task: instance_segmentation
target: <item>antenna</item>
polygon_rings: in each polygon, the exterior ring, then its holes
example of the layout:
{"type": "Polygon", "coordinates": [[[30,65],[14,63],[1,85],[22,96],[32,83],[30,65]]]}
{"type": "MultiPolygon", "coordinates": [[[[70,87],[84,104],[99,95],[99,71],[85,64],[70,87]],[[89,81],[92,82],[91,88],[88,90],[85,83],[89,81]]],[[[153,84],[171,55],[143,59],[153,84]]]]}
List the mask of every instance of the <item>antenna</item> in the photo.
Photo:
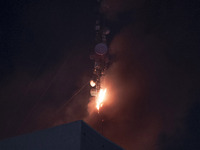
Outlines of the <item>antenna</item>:
{"type": "Polygon", "coordinates": [[[104,81],[105,71],[107,70],[109,61],[109,50],[107,40],[107,36],[110,32],[110,31],[106,25],[106,20],[104,16],[100,13],[99,9],[101,4],[101,0],[97,0],[98,7],[96,11],[97,13],[97,15],[95,25],[95,32],[96,34],[94,44],[94,49],[91,55],[90,56],[91,60],[93,60],[94,61],[93,74],[92,80],[90,82],[91,87],[90,93],[92,97],[95,97],[96,105],[96,109],[97,109],[101,127],[101,132],[103,135],[103,128],[104,122],[103,115],[101,112],[101,107],[103,107],[103,102],[104,102],[107,89],[105,88],[104,81]]]}

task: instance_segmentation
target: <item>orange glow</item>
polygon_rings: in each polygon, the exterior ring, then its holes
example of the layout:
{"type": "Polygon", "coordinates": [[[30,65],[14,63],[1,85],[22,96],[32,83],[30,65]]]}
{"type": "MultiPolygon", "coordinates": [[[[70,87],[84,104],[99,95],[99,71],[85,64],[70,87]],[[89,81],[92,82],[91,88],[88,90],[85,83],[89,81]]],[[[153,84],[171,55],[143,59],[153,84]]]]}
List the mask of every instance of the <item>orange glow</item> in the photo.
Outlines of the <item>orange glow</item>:
{"type": "Polygon", "coordinates": [[[99,112],[100,108],[101,107],[103,106],[103,102],[104,102],[107,89],[100,89],[99,93],[96,99],[96,107],[99,112]]]}
{"type": "Polygon", "coordinates": [[[90,82],[91,87],[97,86],[96,85],[96,84],[92,79],[90,82]]]}

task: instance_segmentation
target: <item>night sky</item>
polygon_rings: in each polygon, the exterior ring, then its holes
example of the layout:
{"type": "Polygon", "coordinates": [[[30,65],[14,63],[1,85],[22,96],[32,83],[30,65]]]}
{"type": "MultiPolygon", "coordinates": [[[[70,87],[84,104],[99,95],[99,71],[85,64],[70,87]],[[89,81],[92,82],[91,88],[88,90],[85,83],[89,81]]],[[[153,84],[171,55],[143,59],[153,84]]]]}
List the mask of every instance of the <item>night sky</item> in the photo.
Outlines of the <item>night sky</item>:
{"type": "MultiPolygon", "coordinates": [[[[109,95],[108,101],[102,109],[102,115],[105,119],[103,135],[126,149],[143,150],[200,150],[200,144],[200,58],[200,3],[196,0],[103,0],[100,10],[111,30],[111,34],[108,39],[112,63],[107,71],[105,79],[109,95]]],[[[0,5],[0,42],[0,117],[0,139],[6,138],[78,120],[84,120],[97,130],[99,130],[99,121],[97,113],[91,114],[89,96],[90,88],[88,82],[91,78],[92,74],[93,63],[89,58],[91,51],[93,51],[95,35],[94,27],[96,18],[95,10],[96,6],[96,0],[33,0],[1,0],[0,5]]]]}

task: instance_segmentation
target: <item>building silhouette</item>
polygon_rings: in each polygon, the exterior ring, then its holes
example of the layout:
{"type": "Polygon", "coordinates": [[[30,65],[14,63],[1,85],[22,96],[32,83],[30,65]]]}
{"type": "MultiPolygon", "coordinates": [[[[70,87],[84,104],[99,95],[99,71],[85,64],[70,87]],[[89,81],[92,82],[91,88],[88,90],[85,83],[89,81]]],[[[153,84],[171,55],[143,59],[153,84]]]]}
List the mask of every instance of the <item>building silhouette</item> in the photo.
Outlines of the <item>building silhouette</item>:
{"type": "Polygon", "coordinates": [[[82,121],[78,121],[62,125],[55,127],[39,131],[28,134],[15,137],[0,141],[0,150],[122,150],[122,148],[121,148],[107,139],[105,138],[94,130],[92,128],[82,121]]]}

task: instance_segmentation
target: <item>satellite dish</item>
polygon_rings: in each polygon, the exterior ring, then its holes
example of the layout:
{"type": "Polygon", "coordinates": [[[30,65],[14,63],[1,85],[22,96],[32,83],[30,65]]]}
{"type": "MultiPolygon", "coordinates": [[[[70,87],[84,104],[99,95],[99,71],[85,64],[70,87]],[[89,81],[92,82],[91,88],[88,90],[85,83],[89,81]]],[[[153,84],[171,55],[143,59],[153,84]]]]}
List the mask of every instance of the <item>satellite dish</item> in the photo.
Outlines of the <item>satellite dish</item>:
{"type": "Polygon", "coordinates": [[[100,43],[96,45],[95,48],[95,52],[99,55],[103,55],[107,53],[108,49],[107,45],[104,43],[100,43]]]}

